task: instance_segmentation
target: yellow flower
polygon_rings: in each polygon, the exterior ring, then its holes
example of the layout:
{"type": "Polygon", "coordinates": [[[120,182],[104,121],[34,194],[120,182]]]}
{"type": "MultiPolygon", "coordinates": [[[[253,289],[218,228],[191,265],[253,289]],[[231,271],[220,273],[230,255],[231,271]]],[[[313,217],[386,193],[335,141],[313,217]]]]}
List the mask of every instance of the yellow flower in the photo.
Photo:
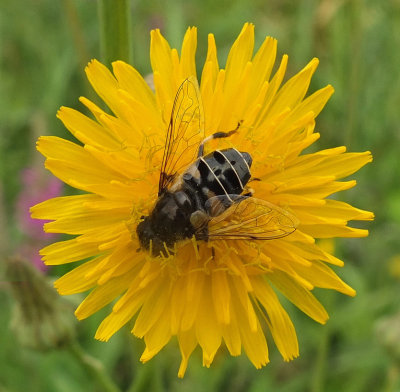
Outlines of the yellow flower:
{"type": "Polygon", "coordinates": [[[316,322],[325,323],[329,316],[312,293],[314,287],[328,288],[353,296],[356,292],[340,279],[328,265],[342,266],[343,262],[319,247],[314,238],[365,237],[368,231],[347,226],[349,220],[372,220],[373,214],[327,197],[333,193],[351,188],[356,182],[339,180],[350,175],[372,160],[370,152],[347,154],[344,146],[302,155],[303,150],[320,138],[314,131],[315,119],[333,92],[333,88],[329,85],[304,98],[319,60],[314,59],[300,72],[283,84],[288,57],[284,55],[277,70],[272,76],[277,47],[276,39],[267,37],[253,57],[254,26],[246,23],[230,51],[225,69],[220,69],[213,34],[208,36],[208,52],[201,76],[200,92],[203,103],[206,135],[234,130],[240,122],[239,130],[229,138],[213,140],[206,144],[207,151],[233,146],[252,155],[251,175],[260,180],[251,183],[256,198],[264,200],[287,211],[299,221],[297,230],[284,237],[267,241],[230,240],[209,242],[192,239],[180,242],[175,254],[152,258],[148,251],[140,250],[136,229],[143,215],[148,215],[157,199],[162,154],[174,99],[183,80],[196,77],[195,53],[197,41],[196,28],[188,28],[180,52],[171,48],[158,29],[151,32],[151,62],[154,76],[155,94],[133,67],[119,60],[113,63],[113,74],[103,65],[94,60],[85,68],[89,81],[114,114],[109,114],[84,97],[79,100],[93,113],[94,120],[73,109],[62,107],[57,115],[81,145],[56,137],[40,137],[37,148],[46,158],[46,168],[69,185],[86,192],[80,195],[53,198],[32,208],[33,218],[53,220],[44,226],[45,232],[70,234],[77,237],[48,246],[40,252],[47,265],[86,261],[56,281],[55,286],[62,296],[92,290],[75,312],[80,321],[115,300],[111,313],[103,320],[96,333],[96,339],[106,341],[125,324],[134,319],[132,333],[145,341],[146,346],[140,361],[148,361],[164,347],[173,336],[177,337],[182,356],[178,377],[183,377],[191,354],[198,344],[202,348],[204,365],[209,367],[223,342],[232,356],[240,355],[242,348],[257,369],[268,363],[268,349],[264,330],[268,328],[284,360],[288,361],[300,355],[294,325],[280,303],[275,290],[279,291],[316,322]]]}

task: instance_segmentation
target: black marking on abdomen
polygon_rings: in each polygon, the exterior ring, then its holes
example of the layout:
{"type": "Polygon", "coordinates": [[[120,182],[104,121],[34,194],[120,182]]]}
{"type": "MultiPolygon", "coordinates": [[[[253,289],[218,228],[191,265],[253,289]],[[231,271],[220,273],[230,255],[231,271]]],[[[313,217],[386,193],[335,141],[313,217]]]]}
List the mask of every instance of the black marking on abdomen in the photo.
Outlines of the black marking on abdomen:
{"type": "Polygon", "coordinates": [[[200,172],[201,178],[201,190],[208,200],[212,193],[215,195],[226,195],[229,199],[229,186],[227,189],[227,182],[222,177],[222,173],[217,176],[214,171],[223,170],[220,163],[215,164],[212,160],[201,157],[199,160],[198,168],[200,172]],[[211,191],[211,193],[208,192],[211,191]]]}
{"type": "Polygon", "coordinates": [[[221,155],[224,159],[224,161],[228,164],[231,169],[232,170],[226,169],[225,170],[226,173],[225,176],[229,180],[228,176],[231,176],[233,173],[234,178],[230,178],[232,182],[237,183],[238,187],[240,187],[240,192],[242,192],[244,187],[239,175],[238,175],[237,171],[233,165],[237,162],[233,161],[231,162],[227,156],[225,154],[224,151],[216,150],[215,153],[217,153],[221,155]]]}
{"type": "Polygon", "coordinates": [[[233,202],[231,195],[240,195],[250,178],[250,168],[252,161],[250,154],[243,152],[243,153],[233,148],[221,150],[216,150],[205,156],[200,158],[189,167],[182,177],[184,183],[193,191],[197,193],[201,201],[203,206],[210,197],[223,195],[233,202]]]}

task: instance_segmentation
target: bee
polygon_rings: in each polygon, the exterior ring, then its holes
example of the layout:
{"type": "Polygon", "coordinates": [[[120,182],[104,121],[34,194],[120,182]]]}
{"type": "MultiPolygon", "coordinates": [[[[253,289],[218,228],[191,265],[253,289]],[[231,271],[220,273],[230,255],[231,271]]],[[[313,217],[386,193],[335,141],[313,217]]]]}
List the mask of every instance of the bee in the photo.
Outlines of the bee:
{"type": "Polygon", "coordinates": [[[170,118],[159,178],[158,199],[149,216],[143,216],[136,229],[141,248],[149,252],[153,256],[167,256],[173,253],[175,244],[181,241],[195,237],[197,241],[235,240],[267,240],[285,237],[295,231],[298,223],[297,218],[289,212],[266,201],[254,198],[251,191],[245,187],[251,179],[252,156],[247,152],[242,152],[234,148],[216,150],[204,156],[204,146],[210,139],[227,138],[239,130],[241,123],[234,130],[226,132],[217,132],[208,137],[204,136],[204,116],[199,89],[196,78],[190,77],[182,83],[177,91],[170,118]]]}

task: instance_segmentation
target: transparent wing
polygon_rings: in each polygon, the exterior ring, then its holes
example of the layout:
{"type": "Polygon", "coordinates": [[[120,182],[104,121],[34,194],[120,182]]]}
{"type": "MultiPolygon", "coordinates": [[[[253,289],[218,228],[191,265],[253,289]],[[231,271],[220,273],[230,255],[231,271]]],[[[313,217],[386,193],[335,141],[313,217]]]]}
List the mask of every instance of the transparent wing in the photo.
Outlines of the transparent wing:
{"type": "Polygon", "coordinates": [[[173,104],[170,121],[167,132],[166,142],[164,152],[161,168],[159,183],[159,196],[170,186],[177,174],[192,163],[196,159],[199,145],[204,138],[204,115],[198,83],[196,78],[192,76],[184,80],[178,90],[173,104]]]}
{"type": "Polygon", "coordinates": [[[214,216],[208,223],[208,231],[207,236],[208,240],[229,239],[266,240],[281,238],[286,236],[294,232],[299,223],[298,219],[294,215],[289,212],[266,201],[246,196],[228,195],[230,196],[218,196],[211,198],[207,201],[207,207],[209,211],[213,211],[214,216]]]}

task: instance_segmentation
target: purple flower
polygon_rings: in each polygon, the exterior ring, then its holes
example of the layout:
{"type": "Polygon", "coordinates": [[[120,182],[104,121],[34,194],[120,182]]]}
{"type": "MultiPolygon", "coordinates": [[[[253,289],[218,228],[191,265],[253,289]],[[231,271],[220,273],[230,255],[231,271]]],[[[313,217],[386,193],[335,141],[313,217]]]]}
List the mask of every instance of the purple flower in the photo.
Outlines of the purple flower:
{"type": "Polygon", "coordinates": [[[31,219],[29,210],[31,206],[48,199],[56,197],[61,195],[63,185],[61,181],[45,172],[42,168],[32,166],[26,168],[21,171],[20,179],[21,183],[21,189],[16,202],[16,217],[18,226],[24,237],[23,244],[19,250],[19,254],[23,257],[31,261],[38,269],[43,270],[46,268],[39,255],[39,249],[46,245],[50,240],[57,236],[57,234],[51,233],[44,233],[43,226],[48,220],[31,219]]]}

